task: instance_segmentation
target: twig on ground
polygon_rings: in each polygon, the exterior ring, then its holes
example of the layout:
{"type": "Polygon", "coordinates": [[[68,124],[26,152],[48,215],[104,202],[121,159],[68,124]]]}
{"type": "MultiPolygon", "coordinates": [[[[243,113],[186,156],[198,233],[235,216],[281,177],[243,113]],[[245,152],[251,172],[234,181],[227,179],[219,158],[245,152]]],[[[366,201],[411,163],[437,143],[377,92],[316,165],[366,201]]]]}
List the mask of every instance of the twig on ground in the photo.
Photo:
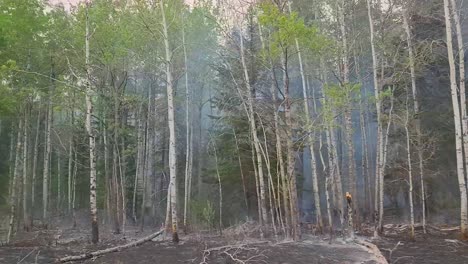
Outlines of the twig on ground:
{"type": "Polygon", "coordinates": [[[38,262],[38,258],[40,253],[40,250],[38,250],[37,254],[36,252],[35,260],[35,264],[39,263],[38,262]]]}
{"type": "Polygon", "coordinates": [[[389,259],[391,262],[392,258],[392,255],[394,251],[398,248],[398,246],[402,245],[401,241],[398,241],[396,245],[395,245],[393,249],[387,251],[389,251],[389,259]]]}
{"type": "Polygon", "coordinates": [[[203,250],[202,259],[200,264],[208,264],[209,256],[214,252],[219,252],[220,255],[224,255],[228,257],[236,263],[241,264],[245,264],[255,262],[265,262],[262,258],[267,257],[258,248],[254,247],[249,247],[257,244],[269,243],[266,241],[260,241],[262,242],[244,243],[246,244],[229,245],[217,247],[212,248],[203,250]],[[240,254],[247,251],[248,252],[254,252],[255,255],[248,257],[244,259],[240,258],[239,255],[240,254]]]}
{"type": "Polygon", "coordinates": [[[31,251],[24,257],[19,261],[16,263],[18,264],[22,262],[23,261],[37,249],[35,248],[31,251]]]}

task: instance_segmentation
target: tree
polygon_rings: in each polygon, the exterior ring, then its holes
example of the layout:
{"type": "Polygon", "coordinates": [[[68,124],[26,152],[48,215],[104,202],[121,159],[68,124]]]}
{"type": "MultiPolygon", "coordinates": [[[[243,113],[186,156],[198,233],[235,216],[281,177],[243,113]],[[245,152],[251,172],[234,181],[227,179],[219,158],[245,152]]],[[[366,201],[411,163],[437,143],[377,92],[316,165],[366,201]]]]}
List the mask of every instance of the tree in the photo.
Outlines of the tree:
{"type": "Polygon", "coordinates": [[[92,235],[92,241],[95,245],[99,240],[99,234],[97,212],[96,180],[96,144],[92,121],[94,109],[92,97],[93,95],[93,90],[91,86],[91,79],[90,50],[90,42],[91,36],[89,16],[90,3],[87,0],[85,10],[85,30],[85,60],[86,80],[85,84],[86,88],[85,94],[86,100],[86,122],[85,124],[87,133],[89,140],[89,144],[88,149],[89,153],[90,175],[90,204],[92,235]]]}
{"type": "Polygon", "coordinates": [[[460,108],[458,98],[458,88],[456,78],[455,62],[453,53],[452,32],[452,26],[450,9],[449,0],[444,0],[444,7],[447,49],[450,74],[450,84],[454,119],[457,167],[457,172],[460,194],[460,209],[461,207],[460,216],[460,231],[463,238],[468,238],[468,206],[467,199],[465,175],[463,149],[463,139],[460,112],[460,108]]]}

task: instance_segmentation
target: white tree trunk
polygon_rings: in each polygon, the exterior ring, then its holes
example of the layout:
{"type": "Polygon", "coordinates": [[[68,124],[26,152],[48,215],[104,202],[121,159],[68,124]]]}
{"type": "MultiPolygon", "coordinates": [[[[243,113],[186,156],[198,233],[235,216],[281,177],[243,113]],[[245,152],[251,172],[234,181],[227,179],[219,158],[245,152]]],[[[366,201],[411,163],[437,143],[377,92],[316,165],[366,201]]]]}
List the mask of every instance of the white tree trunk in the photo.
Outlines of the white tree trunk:
{"type": "MultiPolygon", "coordinates": [[[[72,134],[70,135],[70,139],[68,153],[68,166],[67,191],[67,204],[68,212],[70,215],[72,208],[72,190],[73,164],[73,160],[74,140],[74,130],[72,130],[72,134]]],[[[74,124],[74,106],[72,106],[72,108],[70,112],[70,124],[73,128],[74,124]]]]}
{"type": "Polygon", "coordinates": [[[136,205],[137,195],[138,181],[141,177],[142,165],[144,159],[143,152],[143,123],[141,115],[142,115],[142,103],[140,103],[139,108],[137,114],[137,125],[138,123],[137,130],[137,155],[135,163],[136,163],[136,168],[135,172],[133,189],[132,209],[132,213],[133,219],[135,223],[137,222],[136,205]]]}
{"type": "MultiPolygon", "coordinates": [[[[352,94],[347,94],[346,103],[344,111],[344,123],[345,127],[344,132],[345,140],[347,148],[348,170],[349,180],[348,188],[350,191],[353,198],[353,203],[356,208],[356,213],[358,212],[359,206],[357,194],[357,183],[356,174],[355,155],[353,139],[352,112],[351,99],[352,94]]],[[[341,0],[338,9],[339,16],[342,46],[342,64],[343,85],[349,85],[349,59],[347,37],[345,15],[345,1],[341,0]]],[[[345,89],[348,91],[348,87],[342,87],[345,89]]]]}
{"type": "Polygon", "coordinates": [[[405,29],[407,37],[408,48],[409,56],[409,62],[411,78],[412,95],[414,116],[416,114],[415,126],[417,139],[418,159],[418,164],[421,188],[422,210],[422,220],[423,230],[426,234],[426,225],[425,204],[426,198],[425,200],[424,166],[423,153],[422,138],[421,127],[421,123],[419,115],[419,101],[416,83],[415,62],[412,40],[412,35],[410,27],[408,21],[408,14],[406,10],[403,13],[403,22],[405,29]]]}
{"type": "Polygon", "coordinates": [[[247,101],[249,120],[250,127],[252,135],[256,159],[259,183],[261,206],[261,211],[262,223],[265,224],[268,222],[267,212],[266,205],[266,198],[264,177],[263,170],[263,163],[260,148],[260,142],[258,138],[257,132],[256,121],[255,123],[254,101],[252,92],[252,88],[250,84],[250,80],[248,72],[248,68],[245,59],[244,46],[243,37],[240,33],[240,49],[241,59],[244,77],[247,90],[247,101]]]}
{"type": "Polygon", "coordinates": [[[10,243],[12,237],[14,232],[14,226],[16,213],[17,199],[17,192],[18,178],[20,167],[20,157],[22,146],[22,141],[21,137],[23,126],[23,120],[20,118],[18,127],[16,145],[15,157],[15,161],[13,171],[12,186],[10,196],[10,209],[9,224],[6,243],[10,243]]]}
{"type": "MultiPolygon", "coordinates": [[[[41,113],[42,108],[41,105],[41,100],[39,103],[38,110],[38,114],[36,122],[36,127],[34,145],[33,155],[32,176],[32,181],[31,186],[32,184],[31,193],[31,209],[33,209],[35,206],[36,183],[37,167],[38,156],[39,150],[39,143],[40,127],[42,114],[41,113]]],[[[31,210],[31,216],[33,219],[33,212],[34,210],[31,210]]]]}
{"type": "Polygon", "coordinates": [[[96,177],[96,145],[94,132],[92,123],[93,115],[93,104],[92,97],[93,93],[91,85],[91,76],[90,53],[90,39],[91,35],[89,25],[89,13],[90,3],[86,1],[86,18],[85,53],[86,79],[86,89],[85,93],[86,107],[86,118],[85,125],[87,133],[89,140],[89,152],[90,174],[90,206],[92,234],[92,241],[95,245],[99,240],[98,221],[97,210],[96,177]]]}
{"type": "Polygon", "coordinates": [[[414,240],[415,236],[414,223],[414,214],[413,191],[413,174],[412,165],[411,152],[410,133],[408,128],[410,116],[409,115],[408,99],[409,95],[407,90],[406,109],[406,116],[404,125],[406,138],[407,164],[408,162],[408,177],[409,191],[408,196],[409,194],[410,214],[410,240],[414,240]]]}
{"type": "MultiPolygon", "coordinates": [[[[380,206],[378,206],[380,197],[383,197],[383,181],[384,169],[382,165],[383,159],[383,141],[382,130],[381,111],[380,88],[378,80],[378,75],[377,71],[378,67],[378,62],[375,44],[374,27],[372,13],[372,0],[366,0],[367,4],[369,24],[370,28],[370,36],[372,59],[373,79],[375,100],[377,119],[377,149],[375,186],[375,197],[374,201],[375,219],[374,218],[375,224],[374,236],[377,236],[378,226],[381,220],[379,220],[380,213],[378,213],[380,206]]],[[[383,204],[383,201],[380,202],[383,204]]]]}
{"type": "MultiPolygon", "coordinates": [[[[191,174],[191,169],[190,167],[192,150],[191,145],[191,133],[190,108],[191,104],[190,100],[190,96],[188,68],[187,50],[186,46],[185,37],[185,29],[183,25],[182,32],[182,37],[184,58],[185,72],[185,77],[186,99],[186,113],[185,111],[186,117],[186,152],[185,169],[184,204],[184,228],[187,232],[187,222],[189,206],[189,198],[190,200],[189,194],[190,184],[192,175],[191,174]]],[[[185,21],[182,22],[185,23],[185,21]]]]}
{"type": "Polygon", "coordinates": [[[31,220],[30,220],[28,203],[29,197],[30,187],[28,179],[28,153],[29,145],[28,147],[29,133],[29,117],[28,119],[29,113],[27,105],[24,112],[24,118],[23,141],[23,151],[22,166],[23,164],[22,175],[23,184],[22,189],[23,193],[22,196],[23,218],[24,231],[30,231],[31,227],[31,220]]]}
{"type": "Polygon", "coordinates": [[[451,14],[449,4],[449,0],[444,0],[444,8],[446,28],[446,36],[447,48],[450,72],[450,79],[452,102],[454,116],[455,132],[456,153],[457,165],[457,172],[460,194],[461,203],[460,204],[461,209],[460,214],[460,230],[463,238],[468,238],[468,212],[467,193],[465,177],[464,160],[463,152],[461,119],[460,118],[460,108],[458,100],[458,97],[455,62],[453,52],[451,14]]]}
{"type": "Polygon", "coordinates": [[[172,222],[173,242],[177,243],[179,242],[178,233],[177,200],[177,164],[176,143],[175,120],[173,81],[171,66],[172,53],[169,41],[168,26],[166,19],[164,1],[160,1],[163,24],[163,34],[165,50],[166,77],[168,110],[169,142],[169,151],[170,187],[171,218],[172,222]]]}
{"type": "MultiPolygon", "coordinates": [[[[47,227],[48,221],[48,212],[49,180],[50,173],[49,169],[50,165],[51,147],[51,134],[52,120],[53,110],[51,101],[53,88],[52,87],[49,91],[47,106],[46,131],[45,132],[46,140],[45,145],[43,173],[43,183],[42,185],[43,189],[42,196],[43,214],[42,214],[44,226],[47,227]]],[[[52,86],[54,85],[54,81],[51,77],[52,86]]]]}
{"type": "Polygon", "coordinates": [[[301,236],[301,232],[299,220],[300,215],[298,202],[297,189],[295,169],[295,153],[293,143],[293,135],[292,131],[293,127],[291,109],[290,87],[289,84],[288,61],[288,57],[287,50],[283,50],[282,56],[283,86],[284,93],[285,99],[285,112],[287,143],[287,176],[289,188],[290,200],[291,222],[292,236],[295,241],[299,240],[301,236]]]}
{"type": "MultiPolygon", "coordinates": [[[[295,41],[295,45],[297,50],[300,73],[301,77],[303,98],[304,111],[306,119],[306,131],[308,140],[307,144],[309,148],[311,164],[312,184],[314,196],[314,203],[316,211],[317,217],[317,224],[320,230],[323,226],[323,224],[320,203],[320,197],[318,185],[318,179],[316,165],[315,152],[314,148],[315,140],[311,122],[311,118],[309,108],[308,98],[307,91],[308,90],[306,80],[303,61],[300,47],[298,39],[296,37],[295,41]]],[[[291,12],[291,2],[288,1],[288,6],[290,14],[291,12]]]]}
{"type": "MultiPolygon", "coordinates": [[[[270,92],[272,97],[273,107],[274,126],[276,154],[277,162],[279,166],[279,171],[276,172],[279,176],[278,183],[278,204],[281,218],[281,200],[283,200],[283,207],[284,217],[285,221],[280,221],[283,223],[289,228],[290,224],[290,210],[288,205],[289,203],[288,199],[289,195],[285,170],[284,161],[282,150],[282,145],[280,132],[279,127],[279,119],[277,103],[278,100],[277,95],[278,91],[277,90],[276,78],[272,60],[269,55],[270,74],[271,82],[270,88],[270,92]]],[[[261,40],[262,49],[266,51],[266,47],[262,32],[262,28],[260,24],[258,24],[260,40],[261,40]]],[[[289,234],[283,225],[283,232],[288,236],[289,234]]]]}

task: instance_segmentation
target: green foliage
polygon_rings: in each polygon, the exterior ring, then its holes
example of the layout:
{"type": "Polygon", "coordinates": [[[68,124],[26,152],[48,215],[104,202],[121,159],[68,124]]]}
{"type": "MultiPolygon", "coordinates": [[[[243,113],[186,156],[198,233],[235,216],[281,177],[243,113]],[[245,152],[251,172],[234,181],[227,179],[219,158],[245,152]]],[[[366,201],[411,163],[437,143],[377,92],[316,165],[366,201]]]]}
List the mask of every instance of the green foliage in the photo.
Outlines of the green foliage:
{"type": "Polygon", "coordinates": [[[266,27],[270,37],[269,46],[270,54],[275,57],[279,56],[282,51],[295,44],[296,39],[300,44],[302,49],[316,53],[323,52],[329,47],[331,42],[325,36],[320,34],[317,27],[305,25],[303,18],[299,17],[298,12],[291,12],[290,14],[286,14],[278,9],[277,5],[269,4],[260,4],[260,10],[259,21],[262,26],[266,27]]]}

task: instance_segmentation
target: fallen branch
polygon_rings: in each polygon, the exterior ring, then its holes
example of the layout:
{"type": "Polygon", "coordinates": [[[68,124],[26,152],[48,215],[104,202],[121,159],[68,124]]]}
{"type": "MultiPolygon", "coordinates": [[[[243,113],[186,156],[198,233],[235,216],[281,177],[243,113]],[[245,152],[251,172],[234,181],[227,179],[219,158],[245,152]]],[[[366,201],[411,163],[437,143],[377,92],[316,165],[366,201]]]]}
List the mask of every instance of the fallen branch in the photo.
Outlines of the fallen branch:
{"type": "Polygon", "coordinates": [[[154,238],[161,235],[164,231],[165,230],[161,230],[157,232],[145,237],[127,244],[113,247],[105,249],[74,256],[69,256],[58,259],[57,262],[63,263],[65,262],[82,260],[92,258],[103,255],[108,253],[120,251],[128,248],[138,246],[153,239],[154,238]]]}
{"type": "Polygon", "coordinates": [[[212,252],[219,252],[220,255],[225,255],[229,258],[236,263],[241,264],[245,264],[253,262],[265,262],[261,259],[265,257],[257,248],[249,246],[261,244],[268,243],[268,241],[260,241],[262,242],[244,243],[246,244],[229,245],[212,248],[203,250],[202,260],[199,264],[207,264],[210,256],[212,252]],[[238,257],[238,255],[247,252],[252,252],[256,255],[249,257],[246,256],[246,259],[242,259],[238,257]]]}

